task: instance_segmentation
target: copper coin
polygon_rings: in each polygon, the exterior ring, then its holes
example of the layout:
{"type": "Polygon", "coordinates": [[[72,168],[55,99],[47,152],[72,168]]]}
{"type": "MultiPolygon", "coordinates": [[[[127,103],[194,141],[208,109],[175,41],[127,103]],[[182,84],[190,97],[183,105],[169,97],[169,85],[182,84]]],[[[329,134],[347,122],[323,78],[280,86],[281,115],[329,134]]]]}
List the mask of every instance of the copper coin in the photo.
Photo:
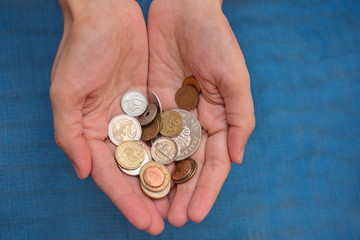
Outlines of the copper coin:
{"type": "Polygon", "coordinates": [[[184,125],[184,121],[183,118],[180,113],[170,110],[164,112],[160,115],[162,120],[162,124],[163,124],[161,129],[160,132],[163,136],[169,137],[173,137],[178,135],[183,129],[184,125]]]}
{"type": "Polygon", "coordinates": [[[161,120],[160,115],[157,115],[153,121],[149,124],[145,126],[142,127],[142,131],[141,140],[146,141],[148,141],[155,138],[159,133],[161,128],[161,120]]]}
{"type": "Polygon", "coordinates": [[[163,173],[159,168],[155,167],[148,167],[144,172],[144,179],[145,183],[154,188],[158,187],[162,185],[165,179],[165,177],[163,173]]]}
{"type": "MultiPolygon", "coordinates": [[[[190,163],[191,165],[190,170],[186,171],[187,169],[186,167],[183,172],[183,173],[187,173],[183,178],[177,179],[173,179],[175,183],[179,184],[184,183],[188,181],[193,177],[197,170],[197,165],[196,161],[190,158],[189,159],[183,160],[178,163],[185,161],[191,162],[190,163]]],[[[177,164],[176,164],[174,168],[175,169],[177,164]]],[[[180,177],[181,174],[177,175],[180,177]]],[[[181,172],[181,169],[180,170],[179,172],[181,172]]],[[[175,171],[177,171],[176,170],[172,170],[175,171]]],[[[179,167],[182,168],[181,166],[179,167]]],[[[187,162],[186,164],[188,164],[187,162]]]]}
{"type": "Polygon", "coordinates": [[[195,88],[199,94],[202,92],[201,87],[198,81],[195,77],[190,77],[186,78],[183,82],[183,86],[191,86],[195,88]]]}
{"type": "Polygon", "coordinates": [[[145,126],[149,124],[153,121],[157,114],[157,108],[155,104],[149,104],[146,109],[144,113],[143,114],[139,116],[138,120],[141,125],[141,126],[145,126]]]}
{"type": "Polygon", "coordinates": [[[171,178],[170,173],[166,167],[165,166],[165,165],[152,161],[151,161],[142,166],[142,167],[139,174],[141,183],[149,190],[153,192],[158,192],[162,191],[166,188],[169,183],[171,178]],[[152,168],[150,167],[154,167],[159,169],[162,173],[164,177],[164,180],[163,180],[161,185],[157,187],[152,187],[145,179],[145,173],[148,168],[152,168]]]}
{"type": "Polygon", "coordinates": [[[199,94],[195,88],[190,86],[183,86],[176,92],[175,99],[177,106],[180,108],[188,111],[193,109],[196,108],[199,102],[199,94]]]}
{"type": "Polygon", "coordinates": [[[183,179],[185,178],[191,173],[192,165],[191,161],[187,160],[178,161],[173,169],[171,173],[171,176],[174,181],[178,181],[183,179]]]}

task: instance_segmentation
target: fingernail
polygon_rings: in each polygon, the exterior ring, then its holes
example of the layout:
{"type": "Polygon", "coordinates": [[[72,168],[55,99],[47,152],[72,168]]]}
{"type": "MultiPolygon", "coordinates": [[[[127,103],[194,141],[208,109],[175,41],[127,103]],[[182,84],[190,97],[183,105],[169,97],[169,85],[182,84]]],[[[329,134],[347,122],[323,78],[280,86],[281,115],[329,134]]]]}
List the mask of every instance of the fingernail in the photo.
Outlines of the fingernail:
{"type": "Polygon", "coordinates": [[[238,163],[239,161],[239,164],[242,164],[244,155],[244,151],[245,149],[244,148],[240,150],[238,158],[239,159],[238,163]]]}
{"type": "Polygon", "coordinates": [[[76,173],[79,178],[80,178],[79,175],[79,169],[77,165],[75,164],[77,163],[72,162],[72,164],[76,173]]]}

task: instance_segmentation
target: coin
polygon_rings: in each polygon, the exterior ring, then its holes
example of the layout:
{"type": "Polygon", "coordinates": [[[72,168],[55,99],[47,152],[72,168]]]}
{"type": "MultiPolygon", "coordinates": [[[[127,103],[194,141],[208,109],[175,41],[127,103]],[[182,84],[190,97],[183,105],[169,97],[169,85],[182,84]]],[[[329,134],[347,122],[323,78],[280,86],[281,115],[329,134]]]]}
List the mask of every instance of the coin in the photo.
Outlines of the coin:
{"type": "Polygon", "coordinates": [[[194,154],[200,145],[201,140],[202,136],[202,129],[200,124],[196,117],[194,115],[187,111],[179,109],[175,109],[172,111],[175,111],[181,114],[184,120],[185,124],[181,133],[175,137],[171,138],[176,142],[178,149],[178,154],[176,160],[180,160],[185,159],[189,157],[193,154],[194,154]]]}
{"type": "Polygon", "coordinates": [[[194,175],[197,169],[197,165],[196,161],[190,158],[188,159],[182,160],[177,162],[174,167],[172,171],[171,176],[174,182],[179,184],[184,183],[191,179],[194,175]]]}
{"type": "Polygon", "coordinates": [[[140,176],[141,183],[149,190],[153,192],[159,192],[164,190],[169,183],[170,181],[170,174],[167,168],[162,164],[152,161],[146,163],[141,169],[139,177],[140,176]],[[146,172],[148,168],[152,168],[153,167],[158,168],[161,172],[164,177],[164,180],[163,180],[161,185],[157,187],[154,187],[149,184],[144,178],[145,178],[145,172],[146,172]]]}
{"type": "Polygon", "coordinates": [[[139,116],[138,120],[141,125],[141,126],[145,126],[152,122],[156,116],[158,111],[156,105],[154,104],[149,104],[146,109],[144,113],[139,116]]]}
{"type": "Polygon", "coordinates": [[[140,92],[135,90],[132,90],[125,93],[121,100],[121,106],[124,112],[129,115],[132,116],[138,116],[142,114],[145,110],[147,106],[147,100],[145,96],[145,95],[140,92]]]}
{"type": "Polygon", "coordinates": [[[124,141],[116,148],[115,153],[115,157],[117,161],[117,162],[121,167],[129,170],[133,170],[141,166],[142,163],[145,159],[145,152],[142,146],[136,141],[124,141]]]}
{"type": "Polygon", "coordinates": [[[148,167],[144,172],[144,180],[146,183],[148,185],[155,188],[158,187],[160,187],[163,183],[165,179],[165,177],[161,170],[159,168],[155,167],[148,167]]]}
{"type": "Polygon", "coordinates": [[[141,188],[146,195],[151,198],[155,199],[159,199],[165,197],[170,191],[171,184],[169,182],[168,184],[164,189],[164,190],[158,192],[154,192],[147,189],[144,185],[144,184],[141,183],[141,188]]]}
{"type": "Polygon", "coordinates": [[[161,117],[163,125],[160,131],[160,132],[163,136],[172,137],[173,137],[177,135],[182,131],[184,124],[184,122],[182,116],[177,112],[169,110],[170,111],[166,111],[161,114],[161,117]]]}
{"type": "Polygon", "coordinates": [[[193,87],[189,86],[184,86],[180,88],[179,88],[177,92],[176,91],[175,99],[177,106],[182,109],[188,110],[188,111],[193,109],[196,108],[199,102],[199,94],[197,90],[193,87]]]}
{"type": "Polygon", "coordinates": [[[162,137],[155,141],[151,148],[151,154],[153,159],[157,162],[163,164],[169,164],[175,160],[176,159],[178,150],[175,141],[170,138],[164,137],[162,137]]]}
{"type": "Polygon", "coordinates": [[[149,102],[154,104],[158,107],[159,113],[162,113],[162,105],[159,98],[156,94],[157,93],[151,92],[149,94],[149,102]]]}
{"type": "Polygon", "coordinates": [[[199,94],[202,92],[201,87],[198,81],[195,77],[190,77],[186,78],[183,82],[183,86],[191,86],[195,88],[199,94]]]}
{"type": "Polygon", "coordinates": [[[108,126],[108,134],[109,138],[115,145],[119,145],[122,141],[135,140],[139,140],[141,136],[142,132],[141,127],[138,121],[133,117],[129,116],[125,114],[122,114],[115,116],[110,122],[108,126]]]}
{"type": "Polygon", "coordinates": [[[142,127],[142,134],[141,139],[144,141],[148,141],[155,138],[159,133],[161,128],[161,119],[160,115],[157,115],[153,121],[149,124],[145,126],[142,127]]]}
{"type": "Polygon", "coordinates": [[[150,151],[149,147],[145,144],[139,141],[138,143],[142,146],[145,152],[145,156],[144,160],[141,165],[137,168],[133,170],[128,170],[124,168],[123,168],[118,164],[117,164],[120,170],[121,170],[125,173],[129,175],[134,176],[139,175],[141,168],[144,165],[152,160],[150,151]]]}

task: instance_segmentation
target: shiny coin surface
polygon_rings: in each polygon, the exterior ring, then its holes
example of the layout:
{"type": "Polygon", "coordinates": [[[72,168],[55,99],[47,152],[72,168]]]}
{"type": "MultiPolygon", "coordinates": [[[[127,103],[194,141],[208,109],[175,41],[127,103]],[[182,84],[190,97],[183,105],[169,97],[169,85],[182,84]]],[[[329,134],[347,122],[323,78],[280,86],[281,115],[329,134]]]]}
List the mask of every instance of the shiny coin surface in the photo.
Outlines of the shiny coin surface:
{"type": "Polygon", "coordinates": [[[174,167],[172,171],[171,176],[174,182],[180,184],[180,183],[184,183],[191,179],[194,175],[197,169],[197,164],[195,160],[189,158],[189,159],[182,160],[177,162],[174,167]]]}
{"type": "Polygon", "coordinates": [[[148,141],[152,139],[157,138],[155,137],[159,134],[161,127],[161,120],[162,122],[160,115],[157,115],[153,121],[149,124],[145,126],[142,127],[142,134],[141,139],[144,141],[148,141]]]}
{"type": "Polygon", "coordinates": [[[142,146],[145,152],[145,156],[144,160],[141,165],[137,168],[133,170],[130,170],[123,168],[118,164],[119,169],[125,173],[132,176],[136,176],[139,175],[141,168],[144,165],[148,162],[152,161],[151,155],[149,147],[145,144],[139,141],[138,143],[142,146]]]}
{"type": "Polygon", "coordinates": [[[163,164],[169,164],[175,160],[177,156],[178,150],[177,145],[174,140],[170,138],[164,137],[157,139],[153,144],[151,148],[151,154],[153,159],[157,162],[163,164]]]}
{"type": "Polygon", "coordinates": [[[189,157],[193,154],[194,154],[200,145],[201,140],[202,136],[202,129],[200,124],[196,117],[194,115],[187,111],[179,109],[175,109],[173,110],[181,114],[185,122],[185,124],[181,133],[177,136],[172,138],[176,143],[178,147],[178,151],[177,160],[180,160],[185,159],[189,157]]]}
{"type": "Polygon", "coordinates": [[[141,126],[145,126],[149,124],[153,121],[157,114],[157,112],[158,110],[156,105],[154,104],[149,104],[146,109],[144,113],[139,116],[138,120],[141,125],[141,126]]]}
{"type": "Polygon", "coordinates": [[[159,98],[156,94],[157,93],[151,92],[149,94],[149,102],[155,104],[158,108],[159,113],[162,113],[162,105],[159,98]]]}
{"type": "Polygon", "coordinates": [[[200,95],[201,91],[201,87],[198,81],[195,77],[190,77],[186,78],[183,82],[183,86],[191,86],[195,88],[198,92],[200,95]]]}
{"type": "Polygon", "coordinates": [[[199,94],[197,90],[193,87],[189,86],[183,86],[176,92],[175,99],[177,106],[181,109],[188,110],[188,111],[193,109],[196,108],[199,102],[199,94]]]}
{"type": "Polygon", "coordinates": [[[169,184],[171,176],[167,168],[162,164],[155,162],[152,161],[147,163],[141,168],[140,175],[140,179],[142,184],[149,190],[153,192],[159,192],[164,190],[169,184]],[[156,168],[161,171],[154,171],[154,168],[156,168]],[[145,179],[145,175],[147,175],[148,179],[145,179]],[[159,186],[159,182],[163,182],[160,184],[159,186]],[[150,169],[149,173],[148,169],[150,169]]]}
{"type": "Polygon", "coordinates": [[[115,153],[115,157],[117,161],[117,162],[121,167],[129,170],[133,170],[136,169],[141,166],[142,163],[145,159],[145,152],[143,147],[136,141],[124,141],[116,148],[115,153]]]}
{"type": "Polygon", "coordinates": [[[123,141],[135,140],[139,140],[141,136],[142,132],[142,130],[140,125],[138,121],[133,117],[129,116],[125,114],[121,114],[116,116],[110,121],[110,122],[108,126],[108,135],[110,140],[116,145],[118,145],[123,141]]]}
{"type": "Polygon", "coordinates": [[[164,112],[160,115],[162,120],[162,127],[160,131],[161,135],[168,137],[173,137],[178,135],[183,129],[184,123],[183,118],[179,113],[175,111],[170,110],[164,112]]]}
{"type": "Polygon", "coordinates": [[[132,116],[138,116],[142,114],[146,109],[147,105],[147,100],[145,96],[145,95],[140,92],[135,90],[131,90],[131,91],[126,92],[122,98],[121,102],[121,106],[124,112],[129,115],[132,116]]]}
{"type": "Polygon", "coordinates": [[[146,195],[151,198],[155,199],[159,199],[165,197],[170,191],[171,184],[169,183],[164,189],[164,190],[157,192],[155,192],[151,191],[144,186],[145,185],[141,183],[141,188],[146,195]]]}

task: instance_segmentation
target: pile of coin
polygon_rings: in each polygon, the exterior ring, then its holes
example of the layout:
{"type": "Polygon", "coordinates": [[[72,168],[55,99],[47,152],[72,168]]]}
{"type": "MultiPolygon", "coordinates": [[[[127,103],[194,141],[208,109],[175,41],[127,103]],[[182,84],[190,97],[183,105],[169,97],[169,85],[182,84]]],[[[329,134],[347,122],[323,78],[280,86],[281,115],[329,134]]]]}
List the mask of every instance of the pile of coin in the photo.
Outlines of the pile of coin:
{"type": "MultiPolygon", "coordinates": [[[[182,109],[174,109],[163,112],[161,103],[158,96],[151,91],[148,102],[144,94],[136,90],[132,90],[124,94],[121,101],[121,106],[125,114],[120,114],[114,117],[110,122],[108,128],[108,134],[109,138],[117,147],[115,151],[115,159],[120,170],[129,175],[134,176],[139,175],[141,187],[144,193],[151,198],[161,198],[167,195],[170,191],[171,179],[178,184],[188,181],[195,173],[197,169],[197,164],[195,160],[189,158],[199,147],[202,135],[202,131],[200,123],[194,115],[187,111],[182,109]],[[176,161],[176,163],[171,174],[165,166],[176,161]]],[[[186,100],[181,94],[180,88],[176,95],[176,101],[179,107],[184,105],[185,107],[197,105],[199,96],[201,91],[195,90],[197,94],[197,100],[191,96],[191,101],[186,100]]],[[[181,88],[188,87],[196,90],[195,86],[185,85],[181,88]]],[[[183,84],[187,81],[193,84],[193,80],[185,80],[183,84]]],[[[186,89],[183,93],[188,94],[186,89]]]]}
{"type": "Polygon", "coordinates": [[[195,77],[187,77],[183,82],[182,87],[178,89],[175,96],[175,100],[178,107],[182,109],[190,111],[191,110],[197,107],[197,106],[199,102],[199,96],[201,93],[201,89],[200,85],[195,77]]]}

